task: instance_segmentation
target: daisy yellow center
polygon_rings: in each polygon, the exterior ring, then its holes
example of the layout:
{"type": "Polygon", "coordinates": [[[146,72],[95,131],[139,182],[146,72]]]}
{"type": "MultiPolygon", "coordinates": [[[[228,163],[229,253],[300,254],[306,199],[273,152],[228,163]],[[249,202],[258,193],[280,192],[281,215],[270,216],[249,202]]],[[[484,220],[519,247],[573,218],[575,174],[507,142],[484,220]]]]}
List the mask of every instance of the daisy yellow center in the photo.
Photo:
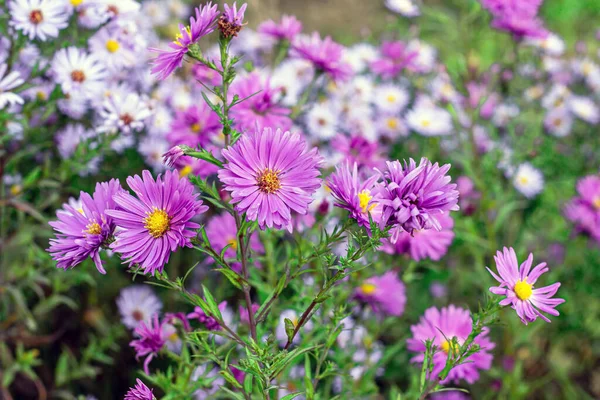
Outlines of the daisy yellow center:
{"type": "Polygon", "coordinates": [[[36,98],[41,101],[47,100],[46,99],[46,94],[42,91],[38,91],[36,94],[36,98]]]}
{"type": "Polygon", "coordinates": [[[270,194],[275,192],[281,188],[281,183],[277,171],[273,171],[270,169],[265,169],[257,178],[257,184],[259,188],[262,192],[270,194]]]}
{"type": "Polygon", "coordinates": [[[517,281],[517,282],[514,287],[514,291],[519,299],[522,300],[527,300],[531,297],[533,289],[533,285],[529,284],[526,279],[522,281],[521,280],[517,281]]]}
{"type": "Polygon", "coordinates": [[[369,190],[364,190],[360,192],[357,194],[359,201],[359,206],[363,213],[367,213],[365,212],[370,211],[375,207],[375,204],[372,204],[369,208],[369,203],[372,198],[372,197],[369,190]]]}
{"type": "Polygon", "coordinates": [[[227,243],[232,246],[229,247],[234,250],[237,250],[238,244],[237,240],[234,238],[230,238],[227,243]]]}
{"type": "Polygon", "coordinates": [[[389,94],[386,99],[389,103],[394,103],[396,100],[396,96],[395,96],[391,94],[389,94]]]}
{"type": "Polygon", "coordinates": [[[176,342],[179,338],[177,334],[177,332],[174,332],[168,336],[168,339],[172,342],[176,342]]]}
{"type": "Polygon", "coordinates": [[[366,282],[368,283],[363,283],[360,287],[361,292],[364,294],[368,295],[373,294],[376,290],[376,286],[375,284],[366,282]]]}
{"type": "Polygon", "coordinates": [[[426,128],[430,126],[431,122],[428,120],[422,120],[421,122],[421,126],[424,128],[426,128]]]}
{"type": "Polygon", "coordinates": [[[454,355],[455,354],[457,354],[459,350],[456,346],[454,346],[451,342],[446,340],[440,346],[442,350],[443,351],[447,354],[449,353],[451,348],[453,348],[454,355]]]}
{"type": "Polygon", "coordinates": [[[387,126],[391,129],[396,129],[398,125],[398,121],[394,118],[389,118],[387,121],[387,126]]]}
{"type": "Polygon", "coordinates": [[[198,123],[195,123],[191,125],[190,128],[192,132],[197,133],[201,131],[202,127],[202,125],[198,123]]]}
{"type": "Polygon", "coordinates": [[[518,179],[520,183],[524,185],[528,184],[529,180],[526,176],[520,176],[518,179]]]}
{"type": "Polygon", "coordinates": [[[70,2],[72,6],[76,7],[82,4],[83,2],[83,0],[70,0],[70,2]]]}
{"type": "Polygon", "coordinates": [[[14,196],[16,196],[21,193],[22,189],[21,185],[17,184],[15,184],[10,187],[10,193],[14,196]]]}
{"type": "Polygon", "coordinates": [[[100,225],[96,222],[94,222],[86,226],[86,232],[90,234],[97,235],[101,234],[102,230],[100,225]]]}
{"type": "Polygon", "coordinates": [[[30,13],[29,19],[32,24],[37,25],[41,23],[44,19],[43,14],[41,10],[37,9],[38,10],[32,10],[30,13]]]}
{"type": "Polygon", "coordinates": [[[114,53],[119,50],[120,45],[117,41],[113,39],[109,39],[106,43],[106,48],[110,53],[114,53]]]}
{"type": "Polygon", "coordinates": [[[81,82],[85,81],[86,77],[84,72],[80,70],[75,70],[71,72],[71,79],[75,82],[81,83],[81,82]]]}
{"type": "Polygon", "coordinates": [[[186,165],[186,166],[182,168],[179,172],[180,177],[184,177],[190,174],[192,171],[193,170],[191,166],[190,165],[186,165]]]}
{"type": "Polygon", "coordinates": [[[592,201],[593,206],[597,209],[600,210],[600,196],[596,196],[592,201]]]}
{"type": "Polygon", "coordinates": [[[148,215],[144,220],[145,224],[144,226],[148,231],[151,236],[155,238],[159,238],[163,236],[170,228],[170,221],[171,219],[165,210],[154,208],[152,212],[146,214],[148,215]]]}

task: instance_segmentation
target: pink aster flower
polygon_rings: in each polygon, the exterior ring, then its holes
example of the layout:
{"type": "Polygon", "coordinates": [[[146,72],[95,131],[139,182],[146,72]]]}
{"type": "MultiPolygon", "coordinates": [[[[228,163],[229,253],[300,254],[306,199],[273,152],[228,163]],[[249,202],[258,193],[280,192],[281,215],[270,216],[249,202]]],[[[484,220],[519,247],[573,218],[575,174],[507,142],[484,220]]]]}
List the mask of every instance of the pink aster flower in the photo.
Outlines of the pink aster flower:
{"type": "MultiPolygon", "coordinates": [[[[204,325],[207,330],[212,331],[217,330],[221,330],[221,327],[217,321],[213,317],[206,315],[200,307],[196,306],[194,309],[194,312],[188,314],[187,317],[189,319],[197,319],[200,323],[204,325]]],[[[218,309],[222,312],[226,310],[227,304],[225,300],[218,305],[218,309]]]]}
{"type": "Polygon", "coordinates": [[[386,315],[401,316],[404,312],[406,301],[406,291],[404,283],[398,277],[395,271],[387,271],[384,275],[372,277],[366,280],[356,289],[355,294],[357,298],[370,304],[375,312],[386,315]]]}
{"type": "Polygon", "coordinates": [[[294,15],[285,15],[284,13],[279,23],[272,20],[266,21],[259,25],[257,29],[258,32],[278,40],[283,40],[285,39],[291,41],[302,31],[302,24],[294,15]]]}
{"type": "MultiPolygon", "coordinates": [[[[412,358],[412,362],[422,363],[426,349],[425,344],[426,340],[433,340],[433,344],[439,349],[433,357],[433,368],[430,379],[436,378],[444,368],[447,360],[448,354],[452,346],[450,340],[456,336],[460,345],[467,339],[472,330],[472,319],[468,310],[451,305],[438,310],[435,306],[427,309],[418,324],[411,326],[413,337],[407,340],[407,346],[408,350],[419,354],[412,358]]],[[[464,363],[454,367],[445,379],[441,381],[441,385],[451,382],[457,383],[462,379],[471,384],[479,379],[479,370],[489,370],[494,356],[488,352],[496,346],[488,339],[489,328],[484,328],[482,333],[475,338],[474,343],[480,347],[480,351],[466,358],[464,363]]]]}
{"type": "Polygon", "coordinates": [[[437,218],[442,230],[431,229],[421,230],[414,230],[411,234],[405,231],[398,232],[392,232],[392,235],[397,235],[398,239],[394,245],[389,240],[385,240],[382,250],[390,254],[407,254],[416,261],[419,261],[426,258],[436,261],[440,260],[447,252],[455,236],[453,230],[454,222],[451,216],[447,214],[440,214],[437,218]]]}
{"type": "Polygon", "coordinates": [[[292,125],[292,121],[289,117],[291,110],[278,104],[278,98],[279,88],[272,88],[269,80],[264,81],[256,71],[240,79],[235,81],[231,88],[232,95],[238,95],[240,99],[249,98],[231,108],[230,115],[234,120],[234,127],[240,131],[259,129],[260,130],[266,127],[277,127],[285,131],[290,129],[292,125]]]}
{"type": "MultiPolygon", "coordinates": [[[[246,324],[249,324],[249,315],[247,307],[240,305],[239,308],[240,321],[246,324]]],[[[258,304],[253,303],[251,306],[252,311],[253,315],[256,315],[256,313],[260,307],[260,305],[258,304]]]]}
{"type": "Polygon", "coordinates": [[[121,254],[124,259],[132,265],[137,264],[147,273],[161,272],[168,261],[171,253],[179,247],[191,247],[191,238],[197,235],[194,229],[200,228],[198,224],[191,222],[192,218],[208,210],[195,193],[193,185],[185,178],[180,178],[177,171],[168,171],[164,174],[164,178],[159,175],[155,181],[149,171],[145,170],[142,174],[143,179],[138,175],[127,177],[127,184],[133,190],[137,198],[125,191],[119,192],[112,198],[122,209],[106,211],[121,229],[116,235],[116,239],[111,245],[111,249],[121,254]]]}
{"type": "Polygon", "coordinates": [[[351,66],[343,61],[343,46],[335,42],[328,36],[322,40],[318,32],[315,32],[311,35],[297,36],[292,46],[292,53],[295,57],[307,60],[312,63],[316,70],[324,73],[330,77],[333,81],[343,81],[348,79],[352,75],[352,70],[351,66]]]}
{"type": "Polygon", "coordinates": [[[359,177],[358,168],[356,162],[350,169],[350,164],[348,163],[340,167],[336,167],[336,171],[328,178],[327,185],[335,199],[334,206],[347,210],[350,214],[350,217],[356,220],[359,225],[369,227],[369,213],[373,221],[379,223],[381,220],[382,206],[379,201],[380,200],[378,184],[379,174],[377,173],[364,180],[359,177]]]}
{"type": "Polygon", "coordinates": [[[144,371],[148,376],[149,372],[148,366],[153,358],[164,346],[167,340],[164,328],[164,322],[159,322],[158,314],[155,314],[151,322],[147,324],[143,321],[140,322],[135,329],[136,339],[130,342],[130,346],[133,347],[136,352],[136,359],[146,356],[143,366],[144,366],[144,371]]]}
{"type": "Polygon", "coordinates": [[[123,400],[154,400],[155,398],[153,394],[153,390],[152,390],[145,385],[140,379],[136,379],[136,385],[130,388],[126,394],[123,400]]]}
{"type": "Polygon", "coordinates": [[[215,28],[215,22],[219,13],[217,9],[217,5],[213,5],[211,1],[207,4],[199,7],[195,9],[195,18],[190,16],[190,25],[186,27],[180,24],[179,29],[180,32],[175,41],[169,44],[170,50],[164,50],[152,48],[150,50],[159,54],[153,61],[153,66],[152,73],[158,75],[158,79],[163,80],[173,73],[173,71],[181,66],[184,57],[187,53],[190,45],[197,42],[202,37],[213,32],[215,28]]]}
{"type": "MultiPolygon", "coordinates": [[[[174,163],[174,167],[178,170],[181,178],[188,176],[190,174],[197,176],[204,179],[212,175],[216,174],[218,170],[217,166],[209,162],[203,160],[188,156],[184,156],[179,159],[174,163]]],[[[214,154],[213,147],[214,146],[210,145],[204,148],[214,154]]]]}
{"type": "Polygon", "coordinates": [[[574,197],[565,207],[565,215],[570,221],[574,222],[577,230],[589,235],[593,238],[600,244],[600,176],[591,175],[583,178],[577,183],[577,188],[578,196],[574,197]]]}
{"type": "Polygon", "coordinates": [[[115,222],[108,214],[108,210],[117,208],[116,202],[112,199],[114,195],[123,191],[118,180],[114,179],[108,182],[98,183],[92,196],[82,191],[80,195],[81,209],[76,209],[68,204],[64,204],[62,209],[57,212],[58,221],[49,222],[56,232],[56,238],[50,240],[50,246],[47,250],[57,262],[57,267],[65,269],[72,268],[88,258],[92,258],[98,270],[102,275],[106,273],[100,255],[100,250],[107,247],[113,236],[116,226],[115,222]]]}
{"type": "Polygon", "coordinates": [[[231,8],[228,4],[224,4],[224,11],[218,22],[219,29],[225,38],[233,37],[237,36],[237,35],[244,25],[243,22],[245,12],[247,5],[245,2],[238,10],[236,1],[233,5],[231,8]]]}
{"type": "MultiPolygon", "coordinates": [[[[206,232],[212,248],[216,250],[220,254],[223,249],[229,244],[231,245],[225,252],[224,257],[227,259],[236,259],[238,245],[237,234],[237,229],[234,217],[227,213],[211,217],[206,226],[206,232]]],[[[264,252],[264,248],[259,239],[258,234],[254,234],[250,237],[249,246],[252,251],[260,253],[264,252]]],[[[239,267],[239,263],[234,262],[232,266],[235,269],[239,267]]]]}
{"type": "Polygon", "coordinates": [[[531,38],[547,38],[548,32],[543,26],[542,22],[537,15],[543,0],[531,0],[527,1],[515,0],[481,0],[483,7],[487,9],[493,15],[492,27],[512,34],[516,39],[520,39],[524,37],[531,38]]]}
{"type": "Polygon", "coordinates": [[[172,122],[170,131],[167,135],[167,139],[172,146],[183,144],[195,147],[199,145],[204,146],[209,143],[212,137],[218,132],[221,127],[218,115],[204,102],[200,102],[191,106],[185,110],[177,112],[172,122]]]}
{"type": "Polygon", "coordinates": [[[494,259],[497,267],[498,275],[486,267],[489,272],[501,285],[489,288],[491,293],[507,296],[498,304],[505,306],[510,304],[525,325],[536,320],[538,316],[547,322],[551,322],[542,312],[558,317],[559,312],[555,310],[556,306],[565,302],[565,299],[553,298],[561,284],[558,282],[542,288],[534,289],[534,285],[542,274],[549,271],[545,262],[539,264],[532,269],[533,255],[530,253],[526,261],[519,266],[514,249],[504,247],[503,252],[498,251],[494,259]]]}
{"type": "Polygon", "coordinates": [[[436,163],[432,164],[427,158],[422,158],[418,166],[413,159],[403,164],[398,161],[387,162],[387,167],[383,174],[385,190],[381,192],[385,202],[382,219],[395,228],[390,241],[395,244],[401,232],[405,231],[411,233],[416,230],[432,229],[441,230],[442,226],[438,220],[439,216],[447,212],[459,210],[458,201],[459,194],[456,188],[456,184],[450,184],[451,178],[446,174],[450,168],[449,163],[441,167],[436,163]]]}
{"type": "Polygon", "coordinates": [[[381,47],[379,58],[371,62],[370,66],[372,71],[376,74],[386,79],[391,79],[397,76],[403,69],[416,70],[416,68],[412,63],[418,57],[418,52],[414,51],[410,51],[405,43],[401,41],[384,41],[381,47]]]}
{"type": "Polygon", "coordinates": [[[274,227],[278,229],[285,228],[292,232],[291,209],[301,214],[306,214],[308,206],[312,201],[312,196],[321,185],[319,166],[323,161],[315,147],[309,150],[303,138],[297,133],[284,132],[280,129],[265,128],[242,136],[232,147],[225,149],[222,153],[227,162],[218,173],[219,179],[223,182],[225,190],[231,192],[232,200],[239,212],[246,213],[248,220],[257,221],[261,229],[274,227]]]}
{"type": "Polygon", "coordinates": [[[384,159],[385,149],[376,141],[372,141],[358,134],[347,136],[343,134],[337,134],[331,141],[331,147],[343,156],[343,158],[350,163],[358,163],[359,167],[379,168],[384,166],[384,159]]]}

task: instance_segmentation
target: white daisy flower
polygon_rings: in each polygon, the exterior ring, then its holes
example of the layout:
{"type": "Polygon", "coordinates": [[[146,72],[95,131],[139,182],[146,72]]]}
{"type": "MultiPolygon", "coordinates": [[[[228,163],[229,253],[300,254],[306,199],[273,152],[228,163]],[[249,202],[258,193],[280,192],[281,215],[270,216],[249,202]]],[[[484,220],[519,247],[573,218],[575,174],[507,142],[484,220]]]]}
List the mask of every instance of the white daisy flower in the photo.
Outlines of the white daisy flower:
{"type": "Polygon", "coordinates": [[[418,7],[414,4],[412,0],[385,0],[385,6],[391,11],[397,13],[406,17],[414,17],[420,15],[420,11],[418,7]]]}
{"type": "Polygon", "coordinates": [[[556,137],[563,137],[567,136],[571,132],[573,121],[572,115],[566,107],[561,107],[549,111],[546,115],[544,119],[544,125],[547,131],[552,135],[556,137]]]}
{"type": "Polygon", "coordinates": [[[500,127],[504,127],[513,119],[518,116],[520,111],[517,105],[511,104],[499,104],[494,110],[492,118],[492,122],[495,126],[500,127]]]}
{"type": "Polygon", "coordinates": [[[162,308],[162,303],[150,287],[143,285],[134,285],[122,289],[119,296],[116,301],[117,305],[123,324],[130,329],[135,329],[139,322],[143,321],[147,324],[150,323],[152,317],[160,312],[162,308]]]}
{"type": "Polygon", "coordinates": [[[133,0],[89,0],[90,5],[97,8],[101,12],[107,14],[109,18],[119,18],[119,19],[132,17],[138,14],[139,10],[141,9],[141,5],[137,1],[133,0]]]}
{"type": "Polygon", "coordinates": [[[82,93],[75,92],[71,93],[66,93],[65,98],[57,100],[57,104],[60,111],[71,118],[77,120],[81,119],[88,110],[88,101],[82,93]]]}
{"type": "MultiPolygon", "coordinates": [[[[142,13],[146,16],[150,18],[152,25],[157,26],[162,26],[167,25],[171,17],[170,13],[165,12],[164,7],[164,3],[158,0],[152,0],[146,1],[142,4],[142,13]]],[[[173,1],[169,2],[169,6],[174,3],[173,1]]]]}
{"type": "Polygon", "coordinates": [[[343,57],[343,61],[349,64],[354,72],[357,73],[363,72],[369,65],[373,61],[378,58],[378,52],[377,48],[370,44],[366,43],[360,43],[344,49],[343,57]]]}
{"type": "Polygon", "coordinates": [[[408,126],[414,131],[424,136],[440,136],[452,134],[452,117],[449,112],[426,101],[423,102],[418,102],[406,115],[406,121],[408,126]]]}
{"type": "Polygon", "coordinates": [[[95,56],[88,54],[84,51],[75,47],[69,47],[59,50],[55,55],[51,64],[51,69],[55,83],[60,84],[64,93],[73,94],[80,94],[89,99],[95,96],[103,90],[107,76],[107,71],[103,63],[95,56]]]}
{"type": "Polygon", "coordinates": [[[23,84],[24,80],[18,72],[14,71],[7,73],[8,65],[4,63],[0,63],[0,110],[4,109],[7,105],[12,106],[16,104],[23,104],[24,102],[23,98],[19,95],[10,91],[11,90],[23,84]]]}
{"type": "Polygon", "coordinates": [[[600,111],[594,102],[590,98],[581,96],[571,96],[568,101],[568,106],[572,113],[579,118],[591,124],[597,124],[600,120],[600,111]]]}
{"type": "Polygon", "coordinates": [[[64,159],[68,159],[75,151],[78,145],[82,142],[97,135],[93,130],[86,129],[82,124],[70,124],[55,134],[55,138],[60,156],[64,159]]]}
{"type": "Polygon", "coordinates": [[[329,102],[313,104],[313,107],[306,113],[306,123],[308,131],[313,137],[319,140],[326,140],[332,138],[338,131],[338,114],[329,102]]]}
{"type": "Polygon", "coordinates": [[[529,163],[524,163],[518,166],[513,176],[513,184],[517,190],[523,194],[526,197],[530,199],[535,197],[544,189],[544,179],[542,174],[539,170],[535,168],[529,163]]]}
{"type": "Polygon", "coordinates": [[[145,136],[140,142],[138,147],[139,153],[143,156],[145,161],[156,173],[164,170],[165,166],[162,160],[162,155],[168,151],[171,147],[167,141],[163,138],[152,136],[145,136]]]}
{"type": "Polygon", "coordinates": [[[136,93],[130,93],[125,96],[116,95],[112,96],[104,102],[103,109],[99,114],[103,121],[101,126],[96,130],[100,133],[114,133],[119,132],[127,134],[144,129],[146,119],[151,116],[151,112],[147,105],[146,101],[142,100],[136,93]]]}
{"type": "Polygon", "coordinates": [[[8,3],[10,19],[9,24],[19,30],[31,40],[38,39],[45,41],[49,38],[54,38],[58,36],[60,30],[67,27],[69,15],[66,11],[65,6],[65,2],[61,0],[12,0],[8,3]]]}
{"type": "Polygon", "coordinates": [[[561,56],[564,52],[565,48],[565,44],[561,37],[553,33],[549,33],[546,38],[540,39],[527,39],[526,42],[531,45],[540,49],[547,54],[553,56],[561,56]]]}
{"type": "Polygon", "coordinates": [[[169,323],[165,323],[163,326],[162,331],[164,335],[167,339],[165,344],[168,350],[174,353],[179,354],[181,351],[183,342],[177,331],[177,328],[173,325],[169,323]]]}
{"type": "Polygon", "coordinates": [[[112,71],[117,71],[123,68],[129,68],[135,65],[137,60],[136,55],[132,50],[121,33],[119,29],[110,29],[108,26],[101,29],[88,40],[89,47],[92,54],[102,60],[105,65],[112,71]]]}
{"type": "Polygon", "coordinates": [[[416,39],[412,39],[408,44],[407,48],[407,52],[416,52],[417,55],[410,64],[415,66],[419,72],[424,73],[428,73],[432,71],[436,64],[437,51],[434,47],[430,45],[420,41],[416,39]]]}
{"type": "Polygon", "coordinates": [[[378,110],[385,113],[398,113],[405,108],[409,101],[409,95],[407,91],[400,87],[392,84],[385,84],[375,88],[373,96],[373,101],[378,110]]]}
{"type": "Polygon", "coordinates": [[[274,70],[270,80],[271,87],[276,88],[280,88],[281,98],[281,103],[288,106],[296,105],[307,82],[302,79],[297,79],[304,64],[303,60],[289,60],[284,62],[274,70]],[[296,61],[301,61],[301,63],[297,63],[296,61]]]}
{"type": "Polygon", "coordinates": [[[565,106],[568,100],[572,95],[570,91],[567,87],[563,85],[557,84],[552,87],[542,99],[541,103],[543,107],[549,110],[565,106]]]}
{"type": "Polygon", "coordinates": [[[409,134],[409,130],[404,120],[400,117],[396,115],[380,115],[377,119],[377,125],[379,133],[381,136],[394,139],[398,137],[405,137],[409,134]]]}

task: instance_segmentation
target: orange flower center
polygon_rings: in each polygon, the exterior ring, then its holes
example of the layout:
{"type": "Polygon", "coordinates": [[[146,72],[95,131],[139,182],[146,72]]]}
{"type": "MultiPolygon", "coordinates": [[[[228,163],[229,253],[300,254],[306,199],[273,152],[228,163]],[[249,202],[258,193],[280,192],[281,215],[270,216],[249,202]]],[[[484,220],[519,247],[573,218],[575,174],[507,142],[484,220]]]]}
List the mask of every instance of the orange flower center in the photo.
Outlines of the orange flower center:
{"type": "Polygon", "coordinates": [[[280,172],[270,170],[268,168],[262,172],[257,178],[257,184],[259,188],[262,192],[270,194],[275,192],[281,188],[281,183],[278,176],[280,172]]]}

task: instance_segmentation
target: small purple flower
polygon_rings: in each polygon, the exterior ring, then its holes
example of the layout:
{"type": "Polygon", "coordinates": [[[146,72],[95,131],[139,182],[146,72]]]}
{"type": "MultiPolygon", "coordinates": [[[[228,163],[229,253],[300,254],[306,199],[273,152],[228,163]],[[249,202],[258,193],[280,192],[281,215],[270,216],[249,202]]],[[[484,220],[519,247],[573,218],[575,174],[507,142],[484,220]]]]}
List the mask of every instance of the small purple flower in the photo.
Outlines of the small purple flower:
{"type": "Polygon", "coordinates": [[[266,21],[259,25],[257,29],[258,32],[278,40],[284,40],[292,41],[302,30],[302,24],[294,15],[285,15],[284,13],[279,23],[272,20],[266,21]]]}
{"type": "Polygon", "coordinates": [[[149,372],[148,366],[153,358],[164,346],[167,340],[163,327],[164,323],[159,321],[158,315],[156,313],[149,325],[142,321],[140,322],[135,329],[136,339],[130,342],[130,346],[133,347],[136,352],[136,359],[146,356],[143,366],[144,366],[144,371],[148,376],[149,372]]]}
{"type": "MultiPolygon", "coordinates": [[[[412,358],[412,362],[422,363],[424,359],[426,340],[432,340],[438,350],[433,357],[433,368],[430,379],[435,379],[445,367],[448,355],[451,350],[455,352],[459,349],[452,349],[451,339],[457,336],[458,344],[462,345],[472,331],[472,319],[468,310],[451,305],[438,310],[435,306],[427,309],[418,324],[411,326],[413,337],[407,340],[407,350],[420,353],[412,358]]],[[[452,382],[458,383],[462,379],[472,384],[480,378],[479,370],[489,370],[494,356],[488,352],[496,346],[488,337],[489,330],[486,326],[481,334],[475,338],[474,343],[480,347],[480,351],[466,358],[464,363],[454,367],[449,373],[446,379],[442,380],[441,384],[452,382]]]]}
{"type": "MultiPolygon", "coordinates": [[[[197,319],[201,324],[205,325],[205,328],[210,331],[220,330],[222,328],[217,321],[213,317],[206,315],[200,307],[196,306],[193,312],[187,315],[187,319],[197,319]]],[[[218,305],[218,309],[222,312],[226,309],[227,303],[225,300],[218,305]]]]}
{"type": "Polygon", "coordinates": [[[534,285],[542,274],[549,271],[545,262],[537,265],[531,270],[533,259],[532,254],[519,266],[514,249],[504,247],[503,252],[498,251],[494,259],[497,267],[498,275],[486,267],[489,272],[501,285],[488,289],[494,294],[507,296],[498,303],[503,307],[510,304],[525,325],[534,321],[539,317],[547,322],[551,322],[542,312],[558,317],[559,312],[555,310],[556,306],[565,302],[565,299],[553,298],[561,284],[558,282],[542,288],[534,289],[534,285]]]}
{"type": "Polygon", "coordinates": [[[372,277],[364,281],[356,290],[355,294],[357,298],[370,304],[376,313],[400,317],[404,312],[406,301],[406,291],[404,283],[398,277],[395,271],[387,271],[384,275],[372,277]]]}
{"type": "Polygon", "coordinates": [[[223,182],[225,190],[231,192],[232,200],[239,212],[245,213],[248,220],[257,221],[260,229],[272,228],[292,230],[291,217],[292,210],[302,214],[306,214],[308,206],[312,201],[312,196],[321,185],[319,166],[323,162],[316,148],[309,149],[299,133],[284,132],[280,129],[274,130],[269,127],[242,136],[232,147],[223,150],[222,155],[228,161],[218,173],[219,179],[223,182]]]}
{"type": "Polygon", "coordinates": [[[155,398],[153,394],[153,390],[147,387],[140,379],[136,379],[136,385],[133,387],[131,387],[124,397],[124,400],[154,400],[155,398]]]}
{"type": "Polygon", "coordinates": [[[162,155],[165,166],[166,165],[169,167],[173,168],[178,161],[183,155],[184,157],[184,153],[183,149],[179,146],[174,146],[168,151],[162,155]]]}
{"type": "Polygon", "coordinates": [[[218,26],[220,31],[225,38],[236,37],[239,32],[242,28],[244,24],[243,23],[244,16],[247,5],[245,2],[238,10],[236,2],[234,2],[233,6],[230,7],[228,4],[224,4],[224,8],[225,10],[221,16],[218,22],[218,26]]]}
{"type": "Polygon", "coordinates": [[[211,138],[216,134],[221,127],[218,115],[204,102],[191,106],[185,110],[177,112],[171,124],[170,131],[167,135],[167,139],[172,146],[183,144],[194,147],[199,145],[203,147],[210,143],[211,138]]]}
{"type": "Polygon", "coordinates": [[[526,1],[516,0],[481,0],[483,7],[487,9],[493,16],[492,27],[512,34],[515,39],[519,40],[525,37],[530,38],[544,38],[548,35],[548,31],[544,28],[542,22],[537,15],[543,0],[530,0],[526,1]]]}
{"type": "Polygon", "coordinates": [[[108,210],[118,208],[112,196],[123,191],[118,180],[114,179],[108,182],[98,183],[92,197],[88,193],[80,192],[81,209],[76,209],[68,204],[64,204],[62,209],[57,212],[58,221],[49,222],[56,232],[56,238],[50,240],[50,246],[47,250],[57,262],[57,267],[64,269],[72,268],[89,257],[93,259],[97,269],[102,274],[106,273],[99,253],[101,249],[107,247],[115,232],[116,224],[108,214],[108,210]]]}
{"type": "Polygon", "coordinates": [[[128,186],[136,193],[137,198],[125,191],[119,192],[112,199],[123,209],[106,211],[121,229],[116,235],[116,239],[111,245],[111,249],[121,254],[124,259],[132,265],[137,264],[147,273],[162,272],[164,265],[168,262],[171,252],[180,247],[191,247],[191,238],[196,236],[194,229],[200,228],[198,224],[191,222],[192,218],[208,210],[195,193],[193,185],[185,178],[180,178],[177,171],[167,171],[164,175],[164,179],[159,175],[155,181],[149,171],[145,170],[142,174],[143,179],[137,175],[127,178],[128,186]]]}
{"type": "MultiPolygon", "coordinates": [[[[246,324],[249,324],[249,315],[247,307],[240,305],[239,308],[240,321],[246,324]]],[[[253,315],[256,315],[256,313],[260,307],[258,304],[253,303],[251,306],[252,311],[253,315]]]]}
{"type": "Polygon", "coordinates": [[[381,168],[385,165],[384,160],[385,148],[383,148],[378,141],[372,141],[359,134],[348,136],[340,133],[333,138],[330,143],[332,148],[342,155],[345,160],[350,163],[358,163],[359,167],[381,168]]]}
{"type": "Polygon", "coordinates": [[[440,214],[437,218],[440,224],[441,229],[439,231],[435,229],[415,230],[411,234],[405,231],[397,232],[393,231],[399,228],[393,228],[392,235],[398,238],[395,244],[390,243],[386,238],[382,250],[390,254],[409,254],[413,260],[418,261],[427,258],[436,261],[440,260],[447,252],[455,236],[452,230],[454,225],[452,217],[447,214],[440,214]]]}
{"type": "Polygon", "coordinates": [[[384,41],[380,50],[380,57],[377,59],[371,62],[370,67],[374,73],[386,79],[391,79],[397,76],[404,69],[414,70],[418,69],[411,63],[418,57],[418,52],[414,51],[410,51],[405,43],[401,41],[396,41],[388,42],[384,41]]]}
{"type": "Polygon", "coordinates": [[[575,224],[577,230],[589,235],[600,244],[600,176],[592,175],[580,179],[577,185],[578,196],[574,197],[565,207],[565,216],[575,224]]]}
{"type": "Polygon", "coordinates": [[[296,37],[292,47],[293,55],[298,58],[304,59],[312,63],[316,70],[324,73],[330,77],[333,81],[346,81],[352,74],[352,70],[351,66],[343,61],[343,46],[335,42],[328,36],[322,40],[318,32],[314,32],[311,36],[305,35],[296,37]]]}
{"type": "Polygon", "coordinates": [[[370,226],[369,216],[370,214],[373,221],[377,223],[381,221],[382,206],[379,201],[380,200],[378,184],[379,174],[374,174],[365,180],[360,179],[357,164],[354,162],[352,170],[347,162],[345,165],[336,168],[336,171],[328,178],[327,185],[335,199],[334,206],[347,210],[350,214],[350,217],[356,220],[359,225],[366,227],[370,226]]]}
{"type": "Polygon", "coordinates": [[[422,158],[418,167],[413,158],[403,164],[399,161],[387,162],[387,169],[383,172],[385,190],[382,191],[384,206],[382,220],[395,227],[390,243],[396,243],[401,232],[405,231],[412,234],[414,230],[433,229],[441,230],[442,226],[438,220],[439,216],[449,211],[459,210],[458,201],[459,194],[456,188],[456,184],[450,184],[451,178],[446,174],[450,168],[450,163],[441,167],[436,164],[432,164],[427,158],[422,158]]]}
{"type": "Polygon", "coordinates": [[[213,5],[211,1],[207,4],[195,9],[195,18],[190,16],[190,25],[186,27],[180,24],[179,29],[180,32],[175,41],[169,44],[170,50],[164,50],[152,48],[150,50],[159,54],[153,61],[153,66],[152,73],[158,75],[158,79],[163,80],[173,73],[173,71],[181,66],[184,57],[187,53],[190,45],[196,42],[202,37],[214,31],[216,18],[219,13],[217,9],[217,5],[213,5]]]}

